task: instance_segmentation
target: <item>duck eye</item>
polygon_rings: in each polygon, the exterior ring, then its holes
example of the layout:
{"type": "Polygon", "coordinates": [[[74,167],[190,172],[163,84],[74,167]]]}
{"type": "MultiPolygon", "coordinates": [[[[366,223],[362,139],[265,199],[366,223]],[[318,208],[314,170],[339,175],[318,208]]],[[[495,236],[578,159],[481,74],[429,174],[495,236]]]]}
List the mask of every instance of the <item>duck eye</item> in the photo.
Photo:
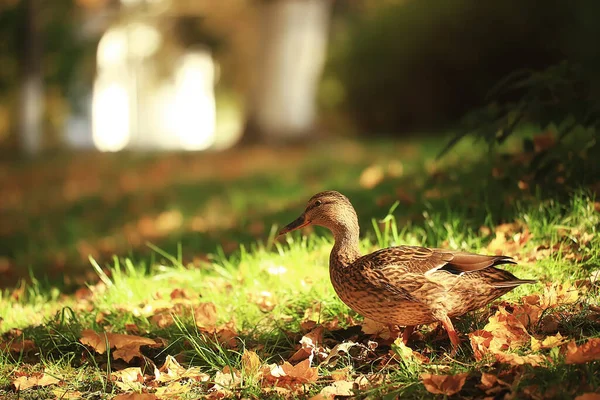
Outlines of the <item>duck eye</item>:
{"type": "Polygon", "coordinates": [[[322,204],[321,200],[317,200],[314,204],[316,206],[320,206],[322,204]]]}

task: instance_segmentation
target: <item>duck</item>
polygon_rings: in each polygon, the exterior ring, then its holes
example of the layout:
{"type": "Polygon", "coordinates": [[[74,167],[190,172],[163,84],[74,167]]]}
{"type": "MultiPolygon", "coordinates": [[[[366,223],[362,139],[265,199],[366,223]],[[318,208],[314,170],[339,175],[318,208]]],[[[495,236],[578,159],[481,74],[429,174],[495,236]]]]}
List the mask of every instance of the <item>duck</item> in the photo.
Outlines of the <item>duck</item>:
{"type": "Polygon", "coordinates": [[[403,327],[402,340],[406,346],[416,326],[439,322],[448,334],[454,354],[459,347],[461,340],[450,319],[484,307],[506,293],[523,284],[534,284],[536,280],[517,278],[510,272],[497,267],[503,264],[517,264],[513,258],[503,255],[486,255],[446,249],[404,245],[381,249],[362,256],[359,246],[359,235],[360,231],[357,214],[349,199],[338,191],[323,191],[310,198],[303,213],[296,219],[281,229],[279,236],[309,225],[326,227],[333,235],[334,243],[329,260],[329,274],[332,285],[339,298],[351,309],[362,316],[388,326],[392,332],[399,332],[398,327],[403,327]]]}

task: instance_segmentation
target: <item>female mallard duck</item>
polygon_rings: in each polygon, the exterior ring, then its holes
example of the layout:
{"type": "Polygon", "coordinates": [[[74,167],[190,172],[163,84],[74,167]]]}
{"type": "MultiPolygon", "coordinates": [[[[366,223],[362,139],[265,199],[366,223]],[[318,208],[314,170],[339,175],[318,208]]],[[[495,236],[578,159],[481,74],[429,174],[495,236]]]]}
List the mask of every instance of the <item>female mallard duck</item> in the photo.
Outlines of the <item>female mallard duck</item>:
{"type": "Polygon", "coordinates": [[[537,281],[519,279],[510,273],[495,267],[502,264],[516,264],[512,258],[507,256],[490,256],[457,251],[410,246],[401,246],[382,249],[361,257],[359,249],[359,227],[356,213],[350,201],[343,195],[335,191],[326,191],[314,195],[309,201],[303,214],[280,231],[280,235],[311,224],[327,227],[333,234],[335,242],[330,255],[330,278],[336,292],[343,302],[359,314],[390,326],[405,326],[402,339],[407,342],[415,326],[440,321],[447,332],[453,347],[457,348],[460,341],[450,319],[482,307],[521,284],[532,283],[537,281]]]}

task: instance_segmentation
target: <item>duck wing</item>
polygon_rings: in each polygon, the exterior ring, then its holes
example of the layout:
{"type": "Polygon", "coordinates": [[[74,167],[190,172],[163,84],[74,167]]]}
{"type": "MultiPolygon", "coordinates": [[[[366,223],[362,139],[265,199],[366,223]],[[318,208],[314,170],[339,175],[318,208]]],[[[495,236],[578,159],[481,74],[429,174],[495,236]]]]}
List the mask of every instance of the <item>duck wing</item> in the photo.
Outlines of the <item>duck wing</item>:
{"type": "Polygon", "coordinates": [[[361,263],[367,263],[371,268],[382,269],[391,268],[403,270],[408,273],[431,273],[443,268],[454,273],[463,273],[481,270],[486,268],[503,264],[517,264],[510,256],[492,256],[434,248],[428,248],[417,246],[398,246],[380,250],[364,256],[360,258],[361,263]]]}

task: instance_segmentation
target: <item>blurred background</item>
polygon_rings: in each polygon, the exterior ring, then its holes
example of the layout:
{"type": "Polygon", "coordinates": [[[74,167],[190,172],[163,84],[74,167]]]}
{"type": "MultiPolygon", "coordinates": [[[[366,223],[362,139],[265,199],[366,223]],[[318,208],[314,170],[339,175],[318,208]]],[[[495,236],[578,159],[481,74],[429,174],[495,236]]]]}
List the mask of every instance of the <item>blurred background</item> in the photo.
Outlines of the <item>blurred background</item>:
{"type": "MultiPolygon", "coordinates": [[[[526,131],[523,149],[544,155],[535,159],[534,170],[543,171],[564,156],[546,151],[569,136],[577,150],[598,150],[600,52],[598,48],[600,6],[596,0],[570,1],[506,0],[498,3],[469,0],[418,1],[414,0],[52,0],[0,0],[0,177],[1,181],[0,271],[9,283],[31,270],[62,275],[64,270],[86,264],[88,255],[130,254],[150,241],[164,241],[168,252],[183,248],[192,259],[219,246],[226,252],[268,235],[271,223],[284,224],[290,200],[302,204],[312,191],[327,188],[392,192],[392,200],[374,196],[361,209],[368,215],[379,215],[397,197],[409,205],[416,202],[412,193],[378,185],[380,176],[394,180],[407,175],[409,158],[427,174],[436,174],[432,159],[448,142],[467,134],[494,144],[526,131]]],[[[597,165],[588,163],[570,175],[585,183],[597,183],[597,165]]]]}

